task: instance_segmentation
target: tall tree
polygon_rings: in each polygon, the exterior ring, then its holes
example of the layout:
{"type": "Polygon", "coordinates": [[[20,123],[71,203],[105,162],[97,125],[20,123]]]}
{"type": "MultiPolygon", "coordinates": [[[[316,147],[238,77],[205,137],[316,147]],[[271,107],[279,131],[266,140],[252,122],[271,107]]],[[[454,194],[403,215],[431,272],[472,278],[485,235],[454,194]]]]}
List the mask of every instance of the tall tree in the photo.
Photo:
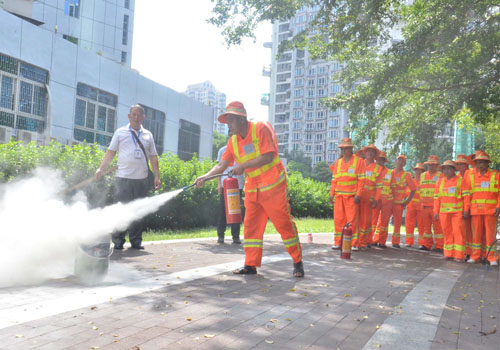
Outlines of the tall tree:
{"type": "MultiPolygon", "coordinates": [[[[373,137],[373,130],[385,129],[387,144],[395,148],[404,141],[423,124],[433,125],[441,121],[460,120],[465,117],[471,118],[474,124],[496,128],[500,122],[500,8],[497,0],[309,0],[210,0],[216,4],[210,22],[220,27],[228,44],[239,44],[243,37],[253,36],[253,32],[259,22],[268,21],[289,20],[303,6],[313,7],[315,11],[313,19],[304,31],[281,43],[281,51],[293,48],[307,49],[314,59],[336,60],[344,63],[344,68],[336,77],[343,88],[339,94],[325,102],[333,108],[342,107],[349,111],[352,125],[359,140],[373,137]],[[394,40],[394,33],[400,33],[401,40],[394,40]]],[[[487,148],[498,162],[500,155],[493,154],[496,138],[487,138],[487,148]]]]}
{"type": "Polygon", "coordinates": [[[228,136],[225,135],[217,132],[218,131],[214,131],[213,133],[212,144],[212,159],[216,160],[217,158],[218,153],[219,149],[227,144],[228,140],[228,136]]]}

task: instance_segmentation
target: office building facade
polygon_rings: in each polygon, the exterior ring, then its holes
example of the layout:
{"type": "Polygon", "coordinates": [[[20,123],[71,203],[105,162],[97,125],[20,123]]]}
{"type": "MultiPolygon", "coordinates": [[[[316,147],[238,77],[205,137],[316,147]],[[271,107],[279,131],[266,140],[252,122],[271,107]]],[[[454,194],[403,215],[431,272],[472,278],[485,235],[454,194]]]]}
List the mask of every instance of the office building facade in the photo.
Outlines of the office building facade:
{"type": "Polygon", "coordinates": [[[214,131],[223,134],[227,134],[228,130],[227,125],[223,123],[218,122],[217,117],[221,114],[225,112],[226,108],[226,95],[223,93],[216,90],[213,84],[209,81],[207,81],[197,84],[189,85],[185,93],[188,96],[206,105],[211,106],[215,108],[213,121],[214,125],[214,131]]]}

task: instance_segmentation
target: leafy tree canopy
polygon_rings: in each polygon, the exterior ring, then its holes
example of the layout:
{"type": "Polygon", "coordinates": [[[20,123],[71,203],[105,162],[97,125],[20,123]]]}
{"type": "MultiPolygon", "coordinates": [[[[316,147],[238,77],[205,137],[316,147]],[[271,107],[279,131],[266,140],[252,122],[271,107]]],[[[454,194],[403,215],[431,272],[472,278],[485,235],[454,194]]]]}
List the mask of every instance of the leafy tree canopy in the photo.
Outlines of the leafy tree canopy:
{"type": "MultiPolygon", "coordinates": [[[[251,37],[258,23],[264,21],[284,21],[290,19],[304,6],[314,8],[314,17],[306,29],[281,43],[280,52],[295,48],[307,49],[315,60],[337,60],[345,66],[335,77],[343,87],[341,92],[325,102],[333,108],[341,107],[350,111],[351,127],[356,130],[356,139],[373,141],[379,130],[386,129],[386,143],[395,149],[416,130],[423,126],[434,128],[442,121],[458,120],[465,125],[478,126],[489,130],[498,129],[500,120],[500,8],[497,0],[341,0],[211,0],[215,4],[210,22],[220,27],[228,44],[239,44],[244,37],[251,37]]],[[[486,148],[498,162],[498,136],[486,136],[486,148]]]]}
{"type": "Polygon", "coordinates": [[[219,149],[226,145],[227,145],[228,140],[228,136],[217,132],[218,131],[214,131],[213,133],[212,142],[212,159],[216,160],[217,158],[219,149]]]}

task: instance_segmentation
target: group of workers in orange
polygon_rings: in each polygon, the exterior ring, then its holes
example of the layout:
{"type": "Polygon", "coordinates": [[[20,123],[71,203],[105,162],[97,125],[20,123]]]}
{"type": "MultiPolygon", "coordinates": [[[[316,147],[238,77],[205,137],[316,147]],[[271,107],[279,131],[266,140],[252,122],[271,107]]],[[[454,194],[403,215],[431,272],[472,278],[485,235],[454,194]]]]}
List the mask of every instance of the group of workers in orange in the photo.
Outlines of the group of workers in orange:
{"type": "Polygon", "coordinates": [[[405,155],[396,156],[395,169],[389,169],[384,165],[388,160],[386,153],[377,149],[376,145],[369,145],[355,153],[351,138],[343,138],[339,146],[342,156],[331,166],[332,176],[330,201],[334,206],[334,243],[332,249],[340,249],[342,230],[348,221],[354,226],[352,245],[354,251],[368,249],[371,245],[386,248],[390,218],[393,217],[394,230],[392,234],[392,247],[401,248],[401,226],[403,213],[406,208],[406,224],[405,246],[412,247],[415,243],[414,231],[418,228],[418,244],[420,250],[442,252],[444,259],[453,259],[458,262],[474,263],[487,259],[492,266],[498,265],[498,256],[496,245],[490,250],[496,241],[496,232],[500,210],[500,173],[489,168],[490,158],[485,151],[477,151],[471,155],[458,155],[455,161],[447,160],[440,164],[437,156],[431,155],[426,162],[416,164],[413,168],[413,174],[404,170],[407,160],[405,155]]]}

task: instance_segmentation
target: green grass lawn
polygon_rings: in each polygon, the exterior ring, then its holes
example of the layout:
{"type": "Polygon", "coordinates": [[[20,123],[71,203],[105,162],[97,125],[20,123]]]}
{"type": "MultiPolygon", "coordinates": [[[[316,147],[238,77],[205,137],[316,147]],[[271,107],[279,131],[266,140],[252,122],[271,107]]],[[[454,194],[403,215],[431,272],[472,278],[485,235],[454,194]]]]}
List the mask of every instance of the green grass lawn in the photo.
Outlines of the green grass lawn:
{"type": "MultiPolygon", "coordinates": [[[[146,241],[169,240],[175,239],[198,238],[217,237],[216,227],[209,227],[203,228],[185,230],[148,231],[143,234],[143,240],[146,241]]],[[[300,218],[295,218],[295,220],[299,233],[313,233],[328,232],[333,233],[334,229],[333,223],[333,219],[300,218]]],[[[265,234],[277,234],[277,231],[270,221],[266,228],[265,234]]],[[[228,227],[225,233],[230,235],[230,228],[228,227]]],[[[389,229],[389,232],[392,232],[392,224],[389,229]]],[[[243,227],[241,230],[241,235],[243,238],[243,227]]],[[[402,227],[402,232],[404,232],[404,227],[402,227]]]]}

